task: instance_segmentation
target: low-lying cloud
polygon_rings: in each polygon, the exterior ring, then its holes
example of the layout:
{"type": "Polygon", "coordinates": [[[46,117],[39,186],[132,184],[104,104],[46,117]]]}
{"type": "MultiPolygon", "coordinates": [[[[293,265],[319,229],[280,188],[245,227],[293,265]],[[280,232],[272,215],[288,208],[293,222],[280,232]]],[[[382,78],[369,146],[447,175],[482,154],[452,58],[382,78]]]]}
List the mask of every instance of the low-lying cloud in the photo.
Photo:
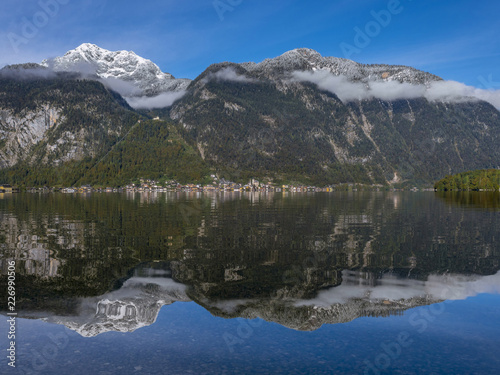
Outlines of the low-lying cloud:
{"type": "Polygon", "coordinates": [[[101,78],[96,73],[96,66],[92,64],[83,62],[73,67],[70,72],[53,70],[54,64],[52,60],[45,60],[44,65],[31,67],[15,66],[7,67],[0,70],[0,77],[12,79],[47,79],[60,77],[66,74],[73,74],[75,78],[81,78],[95,80],[101,83],[107,88],[120,94],[133,109],[149,109],[170,107],[176,101],[185,95],[186,91],[166,92],[160,94],[156,96],[146,96],[141,88],[140,88],[132,82],[113,77],[101,78]]]}
{"type": "Polygon", "coordinates": [[[486,276],[480,276],[474,275],[470,276],[449,274],[443,275],[429,275],[427,280],[401,279],[389,276],[385,276],[377,280],[377,285],[365,285],[366,281],[361,274],[350,275],[350,271],[342,271],[342,285],[320,291],[314,299],[296,301],[296,306],[308,305],[328,307],[339,303],[343,304],[355,299],[369,298],[371,300],[408,300],[414,298],[431,298],[436,302],[442,300],[462,300],[483,293],[500,294],[500,271],[494,275],[486,276]]]}
{"type": "Polygon", "coordinates": [[[124,97],[135,96],[142,96],[142,90],[132,83],[117,78],[111,77],[106,78],[102,78],[96,79],[108,88],[118,93],[124,97]]]}
{"type": "Polygon", "coordinates": [[[167,92],[151,97],[144,96],[138,97],[124,97],[127,102],[132,108],[137,109],[146,109],[163,108],[171,106],[174,102],[178,100],[185,95],[186,91],[180,91],[176,92],[167,92]]]}
{"type": "Polygon", "coordinates": [[[255,82],[255,79],[249,78],[244,75],[239,75],[233,67],[226,67],[214,73],[210,73],[207,78],[210,80],[227,81],[247,83],[251,83],[255,82]]]}
{"type": "Polygon", "coordinates": [[[313,72],[305,71],[297,71],[292,73],[292,80],[300,82],[310,82],[316,84],[320,89],[328,91],[335,94],[344,102],[377,98],[378,99],[389,101],[400,99],[413,99],[423,97],[430,101],[457,102],[475,100],[483,100],[489,102],[500,110],[500,90],[488,90],[480,89],[454,81],[435,81],[427,85],[417,85],[395,81],[382,81],[352,82],[345,76],[336,76],[328,71],[317,71],[313,72]]]}

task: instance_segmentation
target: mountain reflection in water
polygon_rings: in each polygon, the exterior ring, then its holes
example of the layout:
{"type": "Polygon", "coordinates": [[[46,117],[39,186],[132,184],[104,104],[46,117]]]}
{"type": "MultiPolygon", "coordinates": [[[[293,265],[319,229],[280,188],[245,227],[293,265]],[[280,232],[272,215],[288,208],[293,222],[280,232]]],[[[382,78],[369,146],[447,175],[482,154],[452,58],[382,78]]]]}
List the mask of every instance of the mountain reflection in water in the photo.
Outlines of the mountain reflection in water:
{"type": "MultiPolygon", "coordinates": [[[[454,198],[437,196],[432,193],[341,193],[335,194],[247,194],[193,195],[185,194],[68,196],[64,195],[17,195],[0,200],[0,263],[2,274],[7,273],[7,261],[15,259],[18,279],[18,309],[20,317],[36,318],[64,325],[87,337],[110,331],[129,332],[154,323],[162,306],[178,302],[194,301],[215,316],[227,318],[260,318],[297,330],[316,330],[324,324],[342,323],[364,316],[386,316],[400,313],[410,308],[451,299],[462,299],[481,293],[498,293],[500,289],[498,211],[478,208],[485,200],[460,197],[458,205],[449,201],[454,198]],[[463,207],[470,200],[471,206],[463,207]]],[[[491,207],[497,207],[498,195],[490,195],[491,207]]]]}
{"type": "MultiPolygon", "coordinates": [[[[462,299],[482,293],[500,293],[500,273],[491,276],[431,275],[427,281],[423,281],[385,276],[376,280],[365,273],[345,271],[342,284],[319,292],[317,297],[309,300],[272,298],[209,301],[205,299],[195,301],[210,311],[213,315],[231,318],[244,317],[249,319],[260,318],[297,330],[316,330],[322,325],[348,322],[362,316],[385,316],[398,313],[413,307],[439,302],[448,299],[462,299]]],[[[119,290],[96,297],[79,298],[75,302],[77,315],[64,316],[24,311],[24,317],[43,317],[45,321],[64,325],[87,337],[110,331],[129,332],[154,323],[162,307],[179,301],[186,302],[191,301],[188,287],[169,278],[157,278],[131,277],[119,290]]]]}

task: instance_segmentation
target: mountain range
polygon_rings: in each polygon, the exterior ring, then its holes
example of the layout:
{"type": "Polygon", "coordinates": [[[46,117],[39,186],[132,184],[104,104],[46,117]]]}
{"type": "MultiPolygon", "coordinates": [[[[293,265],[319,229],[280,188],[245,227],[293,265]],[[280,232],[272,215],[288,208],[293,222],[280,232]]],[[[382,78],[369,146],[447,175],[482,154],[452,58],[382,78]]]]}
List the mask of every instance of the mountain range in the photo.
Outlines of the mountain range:
{"type": "Polygon", "coordinates": [[[397,186],[415,184],[427,186],[446,175],[475,169],[498,168],[500,136],[500,111],[468,87],[410,67],[394,65],[364,65],[345,59],[323,56],[311,49],[297,49],[258,63],[220,63],[211,65],[194,80],[177,79],[148,60],[126,51],[111,52],[91,44],[84,44],[62,56],[39,63],[4,67],[0,72],[0,179],[13,184],[29,186],[95,184],[122,185],[140,177],[204,182],[211,173],[235,181],[246,182],[252,177],[279,183],[291,182],[321,185],[345,183],[358,183],[397,186]]]}

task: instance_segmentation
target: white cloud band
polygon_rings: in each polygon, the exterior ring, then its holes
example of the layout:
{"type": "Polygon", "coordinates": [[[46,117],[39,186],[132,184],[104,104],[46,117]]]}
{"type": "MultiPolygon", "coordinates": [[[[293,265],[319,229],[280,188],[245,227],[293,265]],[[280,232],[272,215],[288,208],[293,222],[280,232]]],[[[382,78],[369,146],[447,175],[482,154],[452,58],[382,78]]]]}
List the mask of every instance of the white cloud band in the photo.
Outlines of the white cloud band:
{"type": "Polygon", "coordinates": [[[328,91],[335,94],[344,102],[376,98],[389,101],[400,99],[412,99],[422,97],[430,101],[458,102],[472,100],[483,100],[488,102],[500,109],[500,90],[488,90],[480,89],[454,81],[436,81],[427,86],[422,84],[418,85],[406,83],[401,83],[397,81],[368,81],[367,83],[355,82],[350,81],[346,76],[336,76],[328,71],[317,71],[313,72],[303,71],[296,71],[292,73],[292,80],[300,82],[310,82],[316,84],[320,89],[328,91]]]}

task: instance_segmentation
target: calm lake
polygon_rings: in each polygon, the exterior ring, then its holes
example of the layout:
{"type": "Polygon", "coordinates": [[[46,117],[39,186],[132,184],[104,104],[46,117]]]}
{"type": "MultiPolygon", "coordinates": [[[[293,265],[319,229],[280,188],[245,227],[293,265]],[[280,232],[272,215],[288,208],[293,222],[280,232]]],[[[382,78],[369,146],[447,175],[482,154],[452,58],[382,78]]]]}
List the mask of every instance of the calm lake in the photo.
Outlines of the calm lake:
{"type": "Polygon", "coordinates": [[[246,193],[57,194],[0,194],[0,313],[0,374],[373,374],[500,374],[500,194],[487,192],[452,194],[428,192],[340,192],[336,193],[246,193]],[[8,265],[15,260],[16,279],[15,368],[9,367],[9,353],[8,265]]]}

